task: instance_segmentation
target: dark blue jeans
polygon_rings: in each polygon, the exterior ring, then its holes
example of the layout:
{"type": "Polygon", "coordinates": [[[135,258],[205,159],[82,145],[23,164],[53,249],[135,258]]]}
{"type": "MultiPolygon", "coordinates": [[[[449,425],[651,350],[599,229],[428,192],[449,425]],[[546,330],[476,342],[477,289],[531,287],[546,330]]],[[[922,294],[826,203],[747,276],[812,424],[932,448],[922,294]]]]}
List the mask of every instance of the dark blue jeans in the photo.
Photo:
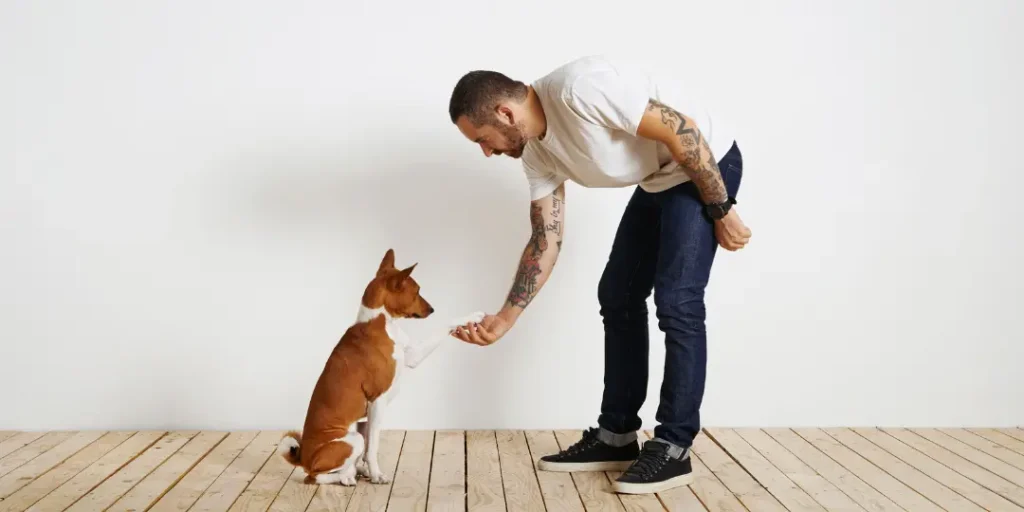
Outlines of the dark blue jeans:
{"type": "MultiPolygon", "coordinates": [[[[705,291],[718,245],[712,220],[707,216],[696,186],[690,181],[653,195],[637,187],[626,207],[617,230],[608,261],[600,281],[598,295],[605,331],[605,360],[604,391],[598,425],[618,434],[633,432],[642,427],[638,412],[645,400],[648,384],[649,341],[647,300],[653,291],[659,328],[664,332],[666,348],[664,375],[656,417],[655,436],[685,448],[691,446],[701,427],[699,412],[704,392],[706,364],[705,291]]],[[[742,175],[742,156],[736,143],[720,160],[719,167],[729,195],[736,198],[742,175]]]]}

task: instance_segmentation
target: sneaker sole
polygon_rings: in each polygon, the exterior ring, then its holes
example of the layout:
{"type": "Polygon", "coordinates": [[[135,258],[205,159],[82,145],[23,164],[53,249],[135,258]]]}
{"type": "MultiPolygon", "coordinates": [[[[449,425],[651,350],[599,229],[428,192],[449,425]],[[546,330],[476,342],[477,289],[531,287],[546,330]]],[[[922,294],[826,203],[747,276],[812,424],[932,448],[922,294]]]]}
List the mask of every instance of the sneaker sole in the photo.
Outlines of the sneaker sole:
{"type": "Polygon", "coordinates": [[[677,487],[691,484],[693,480],[693,474],[689,473],[675,477],[665,481],[645,484],[619,482],[615,481],[612,484],[613,491],[617,493],[628,494],[647,494],[660,492],[677,487]]]}
{"type": "Polygon", "coordinates": [[[634,461],[605,461],[585,463],[561,463],[538,460],[538,470],[552,472],[587,472],[610,471],[625,471],[634,461]]]}

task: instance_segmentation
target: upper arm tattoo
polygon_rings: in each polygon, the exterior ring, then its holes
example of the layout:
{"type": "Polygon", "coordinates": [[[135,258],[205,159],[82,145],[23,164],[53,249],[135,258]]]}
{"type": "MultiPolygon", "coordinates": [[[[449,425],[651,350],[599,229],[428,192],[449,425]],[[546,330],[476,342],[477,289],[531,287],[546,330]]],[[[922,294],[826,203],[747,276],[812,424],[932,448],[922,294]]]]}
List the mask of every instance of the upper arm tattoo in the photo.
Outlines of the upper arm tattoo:
{"type": "Polygon", "coordinates": [[[688,121],[686,117],[674,109],[657,100],[651,99],[648,104],[648,111],[656,111],[660,113],[662,123],[672,129],[681,145],[681,149],[677,158],[697,187],[702,197],[706,203],[721,203],[729,198],[716,160],[707,142],[696,125],[688,121]]]}

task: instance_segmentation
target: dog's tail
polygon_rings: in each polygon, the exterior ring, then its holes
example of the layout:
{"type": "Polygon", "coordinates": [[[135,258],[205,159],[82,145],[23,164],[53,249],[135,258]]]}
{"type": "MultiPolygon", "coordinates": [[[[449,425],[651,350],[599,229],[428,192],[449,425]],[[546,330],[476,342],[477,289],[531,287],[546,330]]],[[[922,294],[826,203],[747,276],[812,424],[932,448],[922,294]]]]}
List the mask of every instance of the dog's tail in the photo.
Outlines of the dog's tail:
{"type": "Polygon", "coordinates": [[[296,431],[288,431],[278,444],[277,452],[282,455],[284,459],[294,466],[300,466],[300,452],[301,434],[296,431]]]}

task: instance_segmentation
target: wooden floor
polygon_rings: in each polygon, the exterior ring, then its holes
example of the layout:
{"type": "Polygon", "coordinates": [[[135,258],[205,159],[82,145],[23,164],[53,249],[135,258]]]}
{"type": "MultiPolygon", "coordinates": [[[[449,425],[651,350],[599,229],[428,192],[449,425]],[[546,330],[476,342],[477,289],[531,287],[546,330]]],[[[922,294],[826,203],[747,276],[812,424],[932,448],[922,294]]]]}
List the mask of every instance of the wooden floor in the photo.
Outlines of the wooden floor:
{"type": "Polygon", "coordinates": [[[614,473],[536,473],[535,460],[579,439],[579,431],[387,431],[381,445],[381,464],[394,479],[391,485],[374,485],[362,480],[356,487],[305,485],[298,473],[273,452],[283,432],[0,432],[0,512],[29,510],[202,511],[421,511],[425,510],[470,511],[743,511],[863,510],[872,511],[1024,511],[1024,429],[713,429],[700,435],[694,447],[694,484],[657,495],[616,495],[609,491],[614,473]]]}

